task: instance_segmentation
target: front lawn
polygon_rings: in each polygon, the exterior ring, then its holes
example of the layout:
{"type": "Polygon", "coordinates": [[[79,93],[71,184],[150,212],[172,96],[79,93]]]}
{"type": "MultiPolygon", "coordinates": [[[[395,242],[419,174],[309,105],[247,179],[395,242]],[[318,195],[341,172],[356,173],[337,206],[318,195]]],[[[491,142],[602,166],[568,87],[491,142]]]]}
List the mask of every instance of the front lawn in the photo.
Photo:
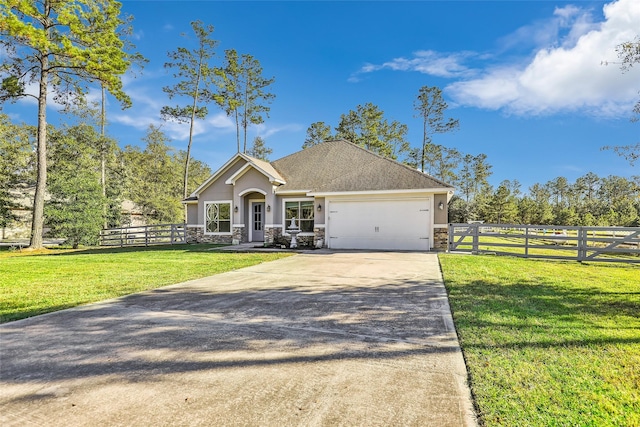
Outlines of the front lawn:
{"type": "Polygon", "coordinates": [[[44,250],[37,254],[5,251],[0,252],[0,322],[6,322],[58,310],[207,276],[281,258],[290,255],[281,253],[228,253],[212,251],[212,245],[178,245],[143,248],[125,248],[82,250],[44,250]]]}
{"type": "Polygon", "coordinates": [[[457,330],[470,375],[471,387],[481,420],[487,426],[640,426],[640,268],[636,266],[558,262],[502,257],[445,254],[439,256],[457,330]]]}

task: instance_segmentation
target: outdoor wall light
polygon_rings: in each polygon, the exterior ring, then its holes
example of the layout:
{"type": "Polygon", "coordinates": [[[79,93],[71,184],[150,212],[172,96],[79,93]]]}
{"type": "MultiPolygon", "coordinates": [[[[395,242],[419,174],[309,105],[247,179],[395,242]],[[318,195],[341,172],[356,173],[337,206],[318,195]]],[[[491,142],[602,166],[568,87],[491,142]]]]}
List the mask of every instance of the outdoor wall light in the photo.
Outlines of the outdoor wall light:
{"type": "Polygon", "coordinates": [[[445,209],[444,208],[444,205],[442,201],[440,201],[438,205],[438,209],[441,210],[445,209]]]}
{"type": "Polygon", "coordinates": [[[323,207],[319,204],[317,208],[317,211],[320,212],[321,212],[322,208],[323,207]]]}
{"type": "Polygon", "coordinates": [[[266,210],[268,212],[270,212],[271,208],[270,205],[267,205],[266,210]]]}
{"type": "Polygon", "coordinates": [[[237,213],[238,213],[238,207],[237,205],[234,209],[234,212],[237,213]]]}

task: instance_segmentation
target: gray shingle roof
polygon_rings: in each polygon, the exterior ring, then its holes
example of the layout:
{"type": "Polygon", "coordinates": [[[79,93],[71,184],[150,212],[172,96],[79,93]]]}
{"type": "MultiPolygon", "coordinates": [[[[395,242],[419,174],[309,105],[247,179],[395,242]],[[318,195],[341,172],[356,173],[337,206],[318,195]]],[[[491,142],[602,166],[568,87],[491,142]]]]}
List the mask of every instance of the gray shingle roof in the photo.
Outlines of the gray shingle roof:
{"type": "Polygon", "coordinates": [[[319,192],[342,192],[361,191],[451,188],[453,187],[423,173],[395,161],[384,158],[361,147],[344,140],[337,140],[321,143],[272,162],[273,167],[279,172],[286,182],[278,191],[292,191],[299,190],[319,192]]]}

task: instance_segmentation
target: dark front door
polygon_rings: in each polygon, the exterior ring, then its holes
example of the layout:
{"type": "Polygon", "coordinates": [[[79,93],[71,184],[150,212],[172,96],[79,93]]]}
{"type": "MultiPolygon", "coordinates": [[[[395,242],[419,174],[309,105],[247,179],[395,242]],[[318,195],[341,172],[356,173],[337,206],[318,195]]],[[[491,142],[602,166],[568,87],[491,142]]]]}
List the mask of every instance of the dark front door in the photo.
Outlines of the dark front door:
{"type": "Polygon", "coordinates": [[[251,210],[252,218],[251,217],[252,226],[251,224],[252,230],[251,241],[264,241],[264,218],[265,202],[252,202],[252,206],[251,210]]]}

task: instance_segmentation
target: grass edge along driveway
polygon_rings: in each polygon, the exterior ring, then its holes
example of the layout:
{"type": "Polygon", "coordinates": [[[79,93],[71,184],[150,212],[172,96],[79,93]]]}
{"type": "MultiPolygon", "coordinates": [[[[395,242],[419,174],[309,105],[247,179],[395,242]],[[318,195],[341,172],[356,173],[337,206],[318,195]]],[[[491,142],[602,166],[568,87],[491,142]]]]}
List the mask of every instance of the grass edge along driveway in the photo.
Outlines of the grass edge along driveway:
{"type": "Polygon", "coordinates": [[[108,248],[81,250],[49,250],[34,254],[26,252],[0,252],[0,323],[24,318],[90,303],[212,275],[282,258],[292,254],[282,253],[232,253],[212,251],[213,245],[193,245],[156,246],[147,248],[108,248]]]}
{"type": "Polygon", "coordinates": [[[636,266],[543,261],[517,258],[442,254],[440,260],[453,315],[470,376],[471,387],[481,422],[487,426],[640,426],[640,291],[640,268],[636,266]]]}

